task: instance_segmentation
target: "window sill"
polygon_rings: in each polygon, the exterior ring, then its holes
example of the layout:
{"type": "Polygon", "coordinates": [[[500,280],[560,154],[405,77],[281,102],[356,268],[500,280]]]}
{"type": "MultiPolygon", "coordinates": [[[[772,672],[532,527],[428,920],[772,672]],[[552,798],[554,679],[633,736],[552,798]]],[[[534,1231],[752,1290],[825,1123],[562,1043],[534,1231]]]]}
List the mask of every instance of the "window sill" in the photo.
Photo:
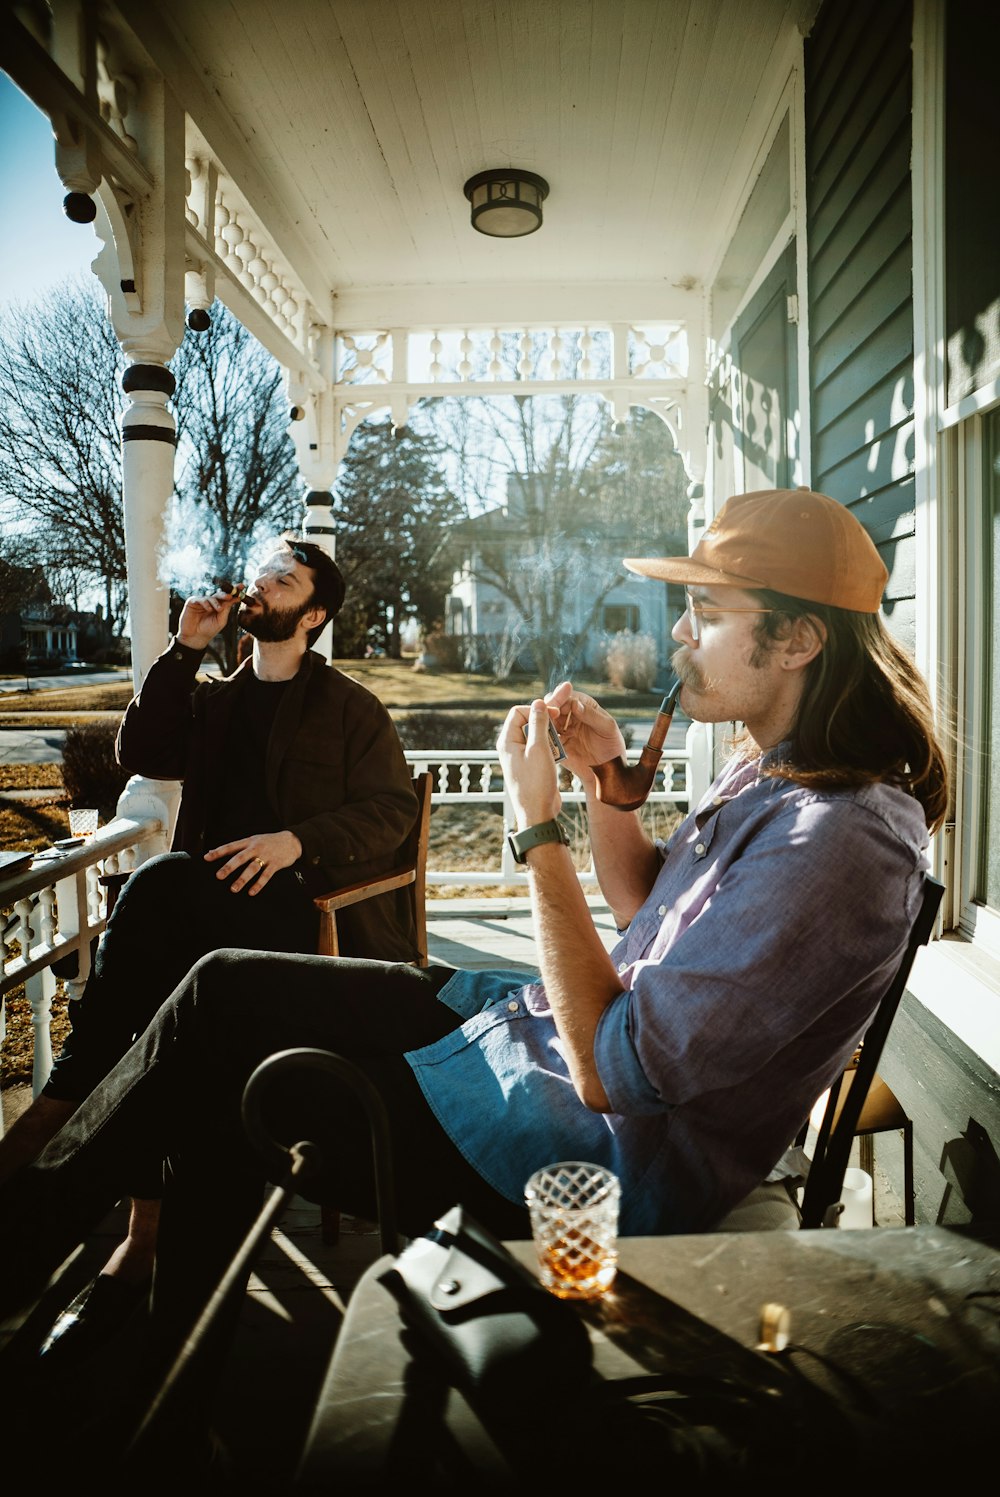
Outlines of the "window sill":
{"type": "Polygon", "coordinates": [[[988,956],[963,937],[950,933],[919,952],[907,986],[909,992],[994,1072],[1000,1073],[1000,962],[988,956]]]}

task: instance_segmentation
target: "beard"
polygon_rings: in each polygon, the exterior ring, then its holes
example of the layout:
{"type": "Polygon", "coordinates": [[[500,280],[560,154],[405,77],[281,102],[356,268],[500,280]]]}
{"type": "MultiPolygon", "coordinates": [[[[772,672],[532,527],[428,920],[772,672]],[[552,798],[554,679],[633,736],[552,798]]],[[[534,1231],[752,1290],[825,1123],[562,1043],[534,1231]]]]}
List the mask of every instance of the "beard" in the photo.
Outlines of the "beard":
{"type": "Polygon", "coordinates": [[[239,623],[241,628],[260,642],[274,643],[287,641],[295,635],[299,621],[313,605],[311,601],[296,608],[279,609],[270,607],[261,600],[257,600],[257,608],[248,610],[244,601],[240,607],[239,623]]]}

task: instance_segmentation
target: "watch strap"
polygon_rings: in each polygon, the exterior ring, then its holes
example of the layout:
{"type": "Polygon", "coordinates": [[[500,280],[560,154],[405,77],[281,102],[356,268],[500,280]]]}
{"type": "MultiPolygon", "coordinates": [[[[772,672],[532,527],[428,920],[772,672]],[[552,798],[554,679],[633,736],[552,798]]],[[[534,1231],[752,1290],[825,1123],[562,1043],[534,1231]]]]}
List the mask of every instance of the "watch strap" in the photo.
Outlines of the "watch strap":
{"type": "Polygon", "coordinates": [[[508,833],[508,843],[516,863],[525,864],[527,852],[537,846],[549,843],[559,843],[569,846],[569,839],[560,823],[553,818],[526,828],[519,832],[508,833]]]}

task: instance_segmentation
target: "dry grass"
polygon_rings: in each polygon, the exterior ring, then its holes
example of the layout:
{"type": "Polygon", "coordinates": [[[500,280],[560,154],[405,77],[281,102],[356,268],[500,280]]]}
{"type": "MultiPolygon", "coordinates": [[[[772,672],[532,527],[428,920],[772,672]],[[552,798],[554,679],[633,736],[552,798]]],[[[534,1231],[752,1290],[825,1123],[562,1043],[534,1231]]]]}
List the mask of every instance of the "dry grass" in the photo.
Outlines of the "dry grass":
{"type": "Polygon", "coordinates": [[[9,790],[52,788],[62,788],[63,780],[61,764],[55,763],[10,764],[0,763],[0,793],[9,790]]]}
{"type": "Polygon", "coordinates": [[[45,715],[83,712],[121,714],[134,694],[131,679],[120,682],[87,686],[82,683],[71,687],[25,692],[6,692],[0,699],[0,721],[9,726],[9,718],[25,715],[32,721],[40,714],[45,715]]]}
{"type": "MultiPolygon", "coordinates": [[[[484,674],[414,671],[412,660],[371,659],[335,661],[342,671],[370,689],[391,710],[442,708],[506,711],[513,703],[529,701],[544,690],[540,679],[518,674],[502,681],[484,674]]],[[[6,693],[0,699],[0,727],[67,726],[66,714],[83,712],[119,716],[131,699],[133,689],[130,677],[118,683],[87,686],[84,682],[65,688],[6,693]]],[[[655,712],[661,698],[658,693],[610,688],[607,684],[576,675],[577,687],[596,696],[608,709],[642,715],[655,712]]]]}
{"type": "Polygon", "coordinates": [[[25,801],[5,799],[0,794],[0,848],[12,851],[39,851],[51,845],[53,841],[68,835],[68,797],[61,788],[53,791],[51,796],[25,801]]]}

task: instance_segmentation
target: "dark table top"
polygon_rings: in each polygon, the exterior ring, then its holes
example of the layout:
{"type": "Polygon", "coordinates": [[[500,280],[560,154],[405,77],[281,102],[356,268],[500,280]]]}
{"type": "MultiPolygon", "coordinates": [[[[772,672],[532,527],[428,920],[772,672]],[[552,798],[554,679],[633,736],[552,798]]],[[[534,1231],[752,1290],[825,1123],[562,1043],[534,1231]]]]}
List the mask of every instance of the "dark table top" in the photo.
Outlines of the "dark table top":
{"type": "MultiPolygon", "coordinates": [[[[595,1366],[593,1401],[575,1411],[526,1408],[516,1392],[485,1409],[443,1385],[401,1325],[396,1303],[377,1279],[389,1257],[370,1268],[354,1291],[319,1401],[299,1476],[304,1490],[347,1476],[363,1490],[390,1489],[419,1471],[439,1486],[504,1490],[540,1471],[576,1453],[596,1485],[630,1483],[673,1471],[686,1493],[751,1490],[778,1473],[815,1491],[882,1492],[886,1481],[960,1478],[977,1459],[993,1459],[1000,1406],[1000,1250],[963,1234],[937,1227],[622,1238],[618,1278],[604,1299],[576,1308],[590,1331],[595,1366]],[[777,1355],[760,1350],[762,1306],[776,1303],[788,1310],[789,1345],[777,1355]]],[[[507,1243],[512,1254],[534,1269],[531,1243],[507,1243]]]]}

